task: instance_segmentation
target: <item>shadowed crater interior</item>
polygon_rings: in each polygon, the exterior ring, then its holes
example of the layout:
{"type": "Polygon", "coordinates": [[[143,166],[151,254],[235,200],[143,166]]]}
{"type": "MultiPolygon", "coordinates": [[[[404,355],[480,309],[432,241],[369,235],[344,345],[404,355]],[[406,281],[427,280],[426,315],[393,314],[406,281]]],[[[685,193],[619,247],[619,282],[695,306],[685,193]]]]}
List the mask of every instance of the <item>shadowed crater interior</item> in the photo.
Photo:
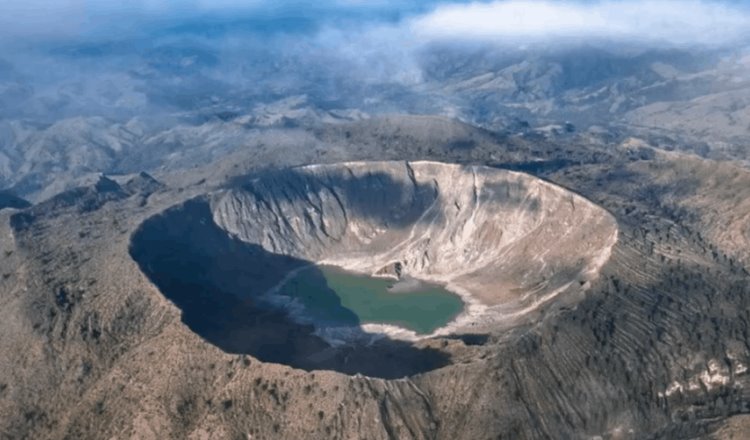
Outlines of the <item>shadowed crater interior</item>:
{"type": "MultiPolygon", "coordinates": [[[[203,199],[196,199],[147,221],[134,236],[130,252],[142,269],[169,299],[182,310],[182,321],[193,331],[226,352],[251,355],[262,361],[280,363],[307,370],[328,369],[350,374],[358,373],[374,377],[397,378],[441,367],[449,363],[448,355],[433,349],[413,347],[410,342],[382,339],[370,346],[350,345],[335,348],[314,333],[315,327],[309,324],[301,324],[290,318],[287,312],[263,304],[257,297],[282,281],[289,272],[311,263],[300,259],[268,252],[260,246],[236,240],[214,224],[208,202],[203,199]]],[[[355,314],[340,306],[342,313],[348,314],[353,325],[359,324],[355,314]]],[[[339,302],[336,294],[319,288],[318,293],[331,295],[329,302],[339,302]]],[[[317,271],[314,266],[306,270],[317,271]]]]}

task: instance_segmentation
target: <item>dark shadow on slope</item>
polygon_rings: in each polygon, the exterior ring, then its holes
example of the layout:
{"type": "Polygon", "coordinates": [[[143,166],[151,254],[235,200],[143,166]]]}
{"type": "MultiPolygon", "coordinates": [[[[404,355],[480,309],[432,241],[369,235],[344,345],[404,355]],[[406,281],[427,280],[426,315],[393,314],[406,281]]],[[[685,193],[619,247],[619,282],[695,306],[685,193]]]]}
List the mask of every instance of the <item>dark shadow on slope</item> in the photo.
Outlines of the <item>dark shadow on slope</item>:
{"type": "Polygon", "coordinates": [[[0,190],[0,209],[10,208],[17,209],[24,209],[30,207],[31,203],[24,199],[17,196],[10,191],[0,190]]]}
{"type": "MultiPolygon", "coordinates": [[[[133,236],[130,252],[143,271],[159,288],[163,294],[182,310],[182,321],[193,331],[214,345],[229,353],[248,354],[262,361],[280,363],[306,370],[332,370],[347,374],[359,374],[383,378],[398,378],[432,370],[450,364],[448,354],[432,349],[420,349],[407,342],[384,339],[372,345],[334,348],[316,335],[312,326],[296,323],[284,311],[270,307],[259,299],[259,295],[276,285],[292,270],[310,264],[306,261],[267,252],[261,247],[234,239],[214,224],[208,203],[202,199],[195,199],[146,221],[133,236]]],[[[341,314],[348,323],[359,323],[355,314],[341,306],[341,314]]],[[[323,294],[336,295],[332,290],[323,294]]]]}
{"type": "Polygon", "coordinates": [[[522,162],[497,163],[492,165],[493,167],[515,171],[523,172],[534,175],[554,172],[577,164],[578,162],[566,159],[552,159],[550,160],[541,160],[522,162]]]}
{"type": "Polygon", "coordinates": [[[368,219],[385,227],[404,227],[415,223],[438,196],[437,188],[431,183],[419,183],[412,179],[411,170],[405,163],[401,161],[398,178],[391,174],[375,169],[370,172],[364,172],[354,175],[346,166],[327,166],[327,172],[315,173],[306,172],[304,168],[273,169],[238,178],[228,185],[246,192],[270,210],[277,210],[279,201],[293,203],[302,202],[308,204],[315,203],[310,196],[334,195],[349,214],[358,218],[368,219]]]}
{"type": "Polygon", "coordinates": [[[459,340],[463,342],[467,346],[482,346],[486,344],[489,340],[490,335],[484,334],[459,334],[455,335],[449,335],[445,336],[445,339],[459,340]]]}

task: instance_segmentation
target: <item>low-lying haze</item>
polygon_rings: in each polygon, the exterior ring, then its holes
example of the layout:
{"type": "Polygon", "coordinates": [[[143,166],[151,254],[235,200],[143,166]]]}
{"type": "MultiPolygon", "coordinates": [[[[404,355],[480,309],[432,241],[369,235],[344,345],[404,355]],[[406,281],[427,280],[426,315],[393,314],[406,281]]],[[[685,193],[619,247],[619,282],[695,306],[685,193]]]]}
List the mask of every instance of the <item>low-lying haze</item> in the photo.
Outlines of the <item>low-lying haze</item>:
{"type": "MultiPolygon", "coordinates": [[[[570,121],[582,127],[601,122],[596,116],[610,112],[620,114],[659,99],[691,99],[704,91],[724,91],[748,80],[748,70],[725,60],[745,59],[750,26],[750,9],[741,2],[644,0],[565,2],[519,0],[478,2],[424,0],[415,2],[338,0],[312,2],[144,0],[140,2],[13,0],[0,3],[0,189],[19,186],[18,168],[48,175],[46,165],[26,165],[23,156],[32,150],[46,151],[33,157],[60,161],[59,153],[86,172],[108,171],[128,149],[148,144],[166,130],[200,126],[208,121],[242,121],[243,126],[297,125],[327,117],[348,119],[394,113],[443,115],[493,129],[514,129],[513,124],[544,126],[570,121]],[[82,145],[109,156],[105,161],[92,160],[90,151],[83,159],[70,156],[65,149],[82,145]],[[718,73],[735,78],[716,85],[705,79],[718,73]],[[692,82],[689,86],[668,83],[677,77],[692,82]],[[638,98],[645,89],[659,91],[638,98]]],[[[188,147],[179,139],[172,149],[188,147]]]]}
{"type": "Polygon", "coordinates": [[[145,0],[140,2],[13,0],[0,3],[0,118],[27,117],[49,123],[64,116],[95,115],[118,118],[196,108],[226,100],[228,96],[287,96],[297,94],[328,96],[331,101],[337,100],[337,90],[347,89],[346,96],[365,95],[372,84],[412,86],[425,82],[424,55],[447,45],[492,45],[504,48],[495,58],[516,50],[595,45],[608,49],[723,48],[740,46],[749,33],[750,10],[740,3],[705,1],[657,1],[559,2],[519,0],[475,3],[438,1],[398,2],[387,0],[372,2],[337,0],[317,2],[222,1],[218,2],[145,0]]]}

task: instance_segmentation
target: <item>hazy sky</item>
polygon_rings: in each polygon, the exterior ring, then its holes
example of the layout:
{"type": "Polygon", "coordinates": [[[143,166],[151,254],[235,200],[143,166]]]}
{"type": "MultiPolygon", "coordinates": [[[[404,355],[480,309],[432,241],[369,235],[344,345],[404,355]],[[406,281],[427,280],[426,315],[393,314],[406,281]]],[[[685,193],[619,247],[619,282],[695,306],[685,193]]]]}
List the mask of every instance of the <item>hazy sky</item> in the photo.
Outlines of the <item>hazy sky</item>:
{"type": "Polygon", "coordinates": [[[747,36],[750,28],[750,8],[741,2],[687,0],[554,1],[518,0],[480,2],[421,0],[323,0],[317,1],[221,0],[62,0],[1,0],[0,5],[0,35],[8,42],[12,40],[60,39],[85,37],[116,39],[162,27],[187,22],[194,24],[210,19],[212,24],[223,21],[239,22],[246,19],[248,31],[261,22],[272,22],[275,31],[298,31],[301,24],[305,24],[308,31],[318,31],[320,27],[372,26],[398,23],[400,30],[420,39],[482,39],[487,40],[583,37],[636,40],[656,44],[725,44],[747,36]]]}
{"type": "Polygon", "coordinates": [[[234,105],[248,105],[262,93],[270,99],[291,94],[314,93],[326,97],[382,97],[381,85],[402,87],[396,94],[421,83],[430,74],[423,55],[447,42],[460,42],[459,55],[473,42],[478,47],[495,44],[494,55],[508,53],[507,48],[551,49],[598,45],[608,49],[626,47],[641,49],[721,47],[747,43],[750,32],[750,7],[746,2],[645,0],[598,1],[552,1],[518,0],[477,2],[449,0],[348,0],[292,1],[248,0],[0,0],[0,117],[28,117],[50,120],[73,115],[131,115],[175,109],[202,109],[224,101],[234,105]]]}

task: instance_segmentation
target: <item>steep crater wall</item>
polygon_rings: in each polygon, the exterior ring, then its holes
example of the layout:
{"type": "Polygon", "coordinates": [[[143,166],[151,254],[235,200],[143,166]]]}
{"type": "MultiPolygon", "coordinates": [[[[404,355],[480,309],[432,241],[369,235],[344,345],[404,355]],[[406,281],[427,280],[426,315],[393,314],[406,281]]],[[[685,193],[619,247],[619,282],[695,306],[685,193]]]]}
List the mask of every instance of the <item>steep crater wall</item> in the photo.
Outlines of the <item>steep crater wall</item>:
{"type": "Polygon", "coordinates": [[[606,261],[617,238],[616,221],[607,212],[580,196],[526,174],[478,166],[467,166],[430,162],[358,162],[333,165],[314,165],[269,174],[255,178],[238,187],[213,196],[210,203],[214,222],[238,240],[260,246],[268,252],[371,274],[411,276],[415,278],[443,283],[463,297],[469,307],[445,332],[509,325],[530,312],[561,298],[567,290],[580,291],[606,261]]]}

